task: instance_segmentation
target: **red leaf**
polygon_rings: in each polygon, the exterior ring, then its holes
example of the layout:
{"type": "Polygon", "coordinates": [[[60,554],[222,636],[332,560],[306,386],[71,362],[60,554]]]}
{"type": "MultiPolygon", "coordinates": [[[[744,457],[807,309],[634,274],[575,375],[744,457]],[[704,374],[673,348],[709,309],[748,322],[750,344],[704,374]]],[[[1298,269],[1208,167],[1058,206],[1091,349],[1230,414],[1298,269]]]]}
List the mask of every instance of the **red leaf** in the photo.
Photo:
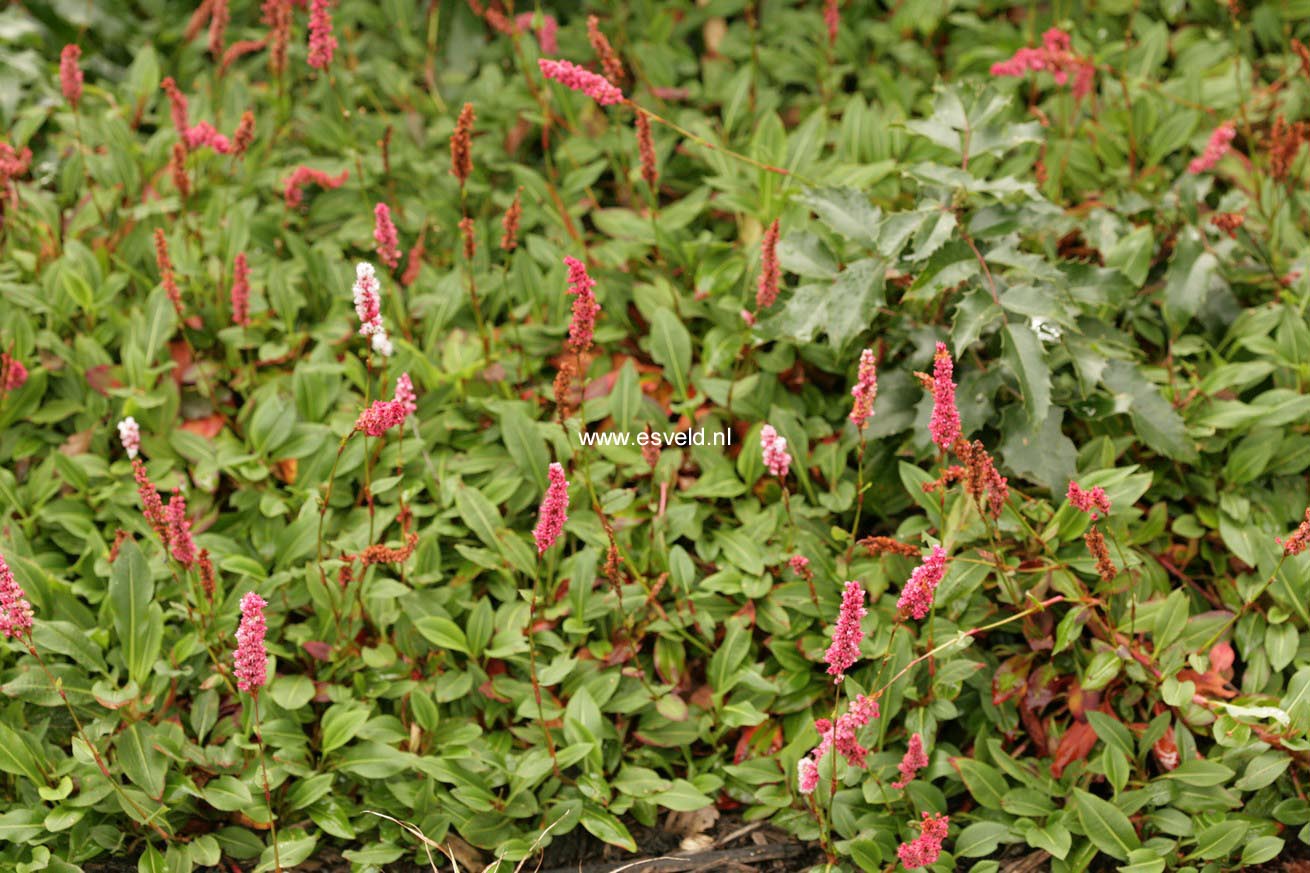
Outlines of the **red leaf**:
{"type": "Polygon", "coordinates": [[[1074,722],[1060,739],[1051,768],[1052,777],[1060,778],[1065,768],[1075,761],[1085,759],[1097,742],[1097,735],[1091,725],[1085,722],[1074,722]]]}
{"type": "Polygon", "coordinates": [[[320,641],[307,641],[301,645],[309,655],[317,660],[324,661],[329,661],[331,656],[332,647],[329,643],[320,641]]]}
{"type": "Polygon", "coordinates": [[[180,426],[182,430],[192,433],[207,439],[212,439],[224,428],[224,421],[221,415],[216,413],[205,417],[184,421],[180,426]]]}
{"type": "Polygon", "coordinates": [[[999,705],[1026,690],[1027,684],[1026,680],[1032,665],[1032,655],[1014,655],[1000,664],[993,677],[992,684],[993,705],[999,705]]]}
{"type": "Polygon", "coordinates": [[[1226,642],[1219,642],[1210,650],[1209,657],[1211,669],[1219,674],[1226,674],[1232,668],[1235,656],[1232,646],[1226,642]]]}
{"type": "Polygon", "coordinates": [[[110,375],[110,365],[98,365],[87,369],[86,374],[87,382],[91,388],[104,396],[109,396],[108,390],[112,388],[122,388],[122,382],[110,375]]]}

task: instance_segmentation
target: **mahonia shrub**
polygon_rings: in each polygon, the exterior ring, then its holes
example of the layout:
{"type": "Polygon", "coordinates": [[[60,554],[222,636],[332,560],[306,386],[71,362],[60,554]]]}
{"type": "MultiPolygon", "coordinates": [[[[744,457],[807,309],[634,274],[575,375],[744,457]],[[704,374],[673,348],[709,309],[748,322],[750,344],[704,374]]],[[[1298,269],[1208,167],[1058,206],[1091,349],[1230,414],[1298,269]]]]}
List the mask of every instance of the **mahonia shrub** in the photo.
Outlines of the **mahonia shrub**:
{"type": "Polygon", "coordinates": [[[339,853],[358,871],[404,864],[520,870],[579,834],[632,854],[665,812],[727,812],[786,831],[826,870],[999,870],[1006,858],[1054,870],[1221,871],[1306,852],[1310,807],[1301,785],[1310,752],[1310,524],[1309,265],[1305,264],[1310,22],[1295,3],[1103,3],[1082,7],[949,3],[560,4],[248,0],[105,2],[11,4],[0,19],[0,617],[0,860],[6,869],[74,871],[126,857],[145,870],[290,870],[339,853]]]}

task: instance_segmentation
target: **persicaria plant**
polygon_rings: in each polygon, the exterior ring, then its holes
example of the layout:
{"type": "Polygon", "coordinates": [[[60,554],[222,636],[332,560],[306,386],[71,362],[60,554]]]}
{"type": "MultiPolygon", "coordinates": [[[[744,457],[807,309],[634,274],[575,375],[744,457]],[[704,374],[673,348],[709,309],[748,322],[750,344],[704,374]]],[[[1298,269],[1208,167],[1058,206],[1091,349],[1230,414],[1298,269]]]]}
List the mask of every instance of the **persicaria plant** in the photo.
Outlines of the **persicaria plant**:
{"type": "Polygon", "coordinates": [[[1310,271],[1305,193],[1310,176],[1310,31],[1288,4],[1109,4],[964,7],[929,3],[555,4],[206,0],[176,16],[171,4],[11,4],[0,16],[10,62],[0,76],[0,870],[96,873],[108,860],[148,871],[655,869],[667,866],[835,871],[1217,871],[1310,858],[1310,508],[1310,271]]]}

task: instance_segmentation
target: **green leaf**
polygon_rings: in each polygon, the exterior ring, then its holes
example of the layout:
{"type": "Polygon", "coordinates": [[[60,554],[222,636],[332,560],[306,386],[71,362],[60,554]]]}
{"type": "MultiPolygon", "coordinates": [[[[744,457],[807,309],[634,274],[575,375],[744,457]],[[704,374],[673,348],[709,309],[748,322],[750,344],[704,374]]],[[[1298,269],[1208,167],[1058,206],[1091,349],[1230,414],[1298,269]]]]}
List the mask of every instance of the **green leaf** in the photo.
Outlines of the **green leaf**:
{"type": "Polygon", "coordinates": [[[867,196],[861,192],[850,188],[806,188],[802,194],[796,197],[796,201],[810,208],[828,228],[864,246],[874,246],[877,241],[878,228],[881,221],[881,210],[870,205],[867,196]]]}
{"type": "Polygon", "coordinates": [[[1036,826],[1024,832],[1025,838],[1030,846],[1047,851],[1054,857],[1061,860],[1066,858],[1072,845],[1072,836],[1068,830],[1057,821],[1051,821],[1044,827],[1036,826]]]}
{"type": "Polygon", "coordinates": [[[1271,750],[1258,755],[1249,762],[1242,776],[1232,785],[1235,789],[1245,791],[1255,791],[1271,784],[1288,769],[1292,759],[1287,753],[1271,750]]]}
{"type": "Polygon", "coordinates": [[[224,811],[243,811],[249,808],[254,802],[250,788],[243,782],[231,775],[223,775],[206,783],[202,792],[205,801],[217,809],[224,811]]]}
{"type": "Polygon", "coordinates": [[[0,772],[24,777],[40,786],[47,783],[37,760],[28,745],[19,734],[2,721],[0,721],[0,772]]]}
{"type": "Polygon", "coordinates": [[[650,353],[653,359],[664,367],[666,376],[676,388],[679,398],[687,398],[689,372],[691,367],[692,351],[690,334],[677,315],[667,309],[658,309],[653,316],[650,332],[650,353]]]}
{"type": "Polygon", "coordinates": [[[498,551],[501,551],[501,544],[496,532],[504,527],[503,519],[496,508],[480,491],[461,482],[455,488],[455,504],[460,516],[472,532],[485,544],[498,551]]]}
{"type": "Polygon", "coordinates": [[[88,637],[86,631],[67,621],[48,620],[36,622],[32,628],[33,640],[39,651],[62,654],[71,658],[79,665],[87,669],[103,673],[108,670],[100,650],[88,637]]]}
{"type": "Polygon", "coordinates": [[[130,539],[123,542],[113,568],[108,588],[108,600],[114,625],[131,679],[143,684],[149,676],[162,647],[162,612],[157,604],[153,604],[154,584],[146,559],[135,543],[130,539]]]}
{"type": "Polygon", "coordinates": [[[500,425],[506,448],[521,474],[536,484],[538,494],[544,494],[547,486],[547,471],[550,459],[544,438],[533,420],[525,413],[521,404],[504,404],[500,416],[500,425]]]}
{"type": "Polygon", "coordinates": [[[415,621],[415,627],[422,636],[440,648],[457,651],[466,654],[471,654],[465,633],[453,620],[442,616],[426,616],[415,621]]]}
{"type": "Polygon", "coordinates": [[[333,705],[324,713],[321,724],[321,739],[320,746],[322,753],[326,754],[345,745],[353,739],[370,717],[370,709],[366,706],[339,703],[333,705]]]}
{"type": "Polygon", "coordinates": [[[1114,805],[1081,789],[1074,788],[1073,793],[1077,818],[1088,839],[1101,851],[1121,860],[1128,860],[1130,852],[1141,847],[1140,841],[1127,816],[1114,805]]]}
{"type": "Polygon", "coordinates": [[[1247,868],[1270,861],[1279,856],[1283,851],[1285,844],[1285,840],[1279,837],[1266,835],[1257,837],[1247,842],[1243,848],[1241,859],[1241,868],[1247,868]]]}
{"type": "Polygon", "coordinates": [[[714,800],[696,789],[694,785],[685,779],[675,779],[670,788],[651,795],[650,800],[659,805],[668,809],[687,812],[695,811],[713,806],[714,800]]]}
{"type": "Polygon", "coordinates": [[[1130,281],[1135,288],[1139,288],[1144,284],[1149,270],[1154,249],[1154,234],[1151,224],[1144,224],[1118,240],[1105,255],[1106,266],[1117,269],[1130,281]]]}
{"type": "Polygon", "coordinates": [[[1195,458],[1195,449],[1185,434],[1183,420],[1176,410],[1160,393],[1158,388],[1144,377],[1136,367],[1123,361],[1115,360],[1108,364],[1103,373],[1104,384],[1112,391],[1125,398],[1136,432],[1147,445],[1172,459],[1185,461],[1195,458]]]}
{"type": "Polygon", "coordinates": [[[606,843],[620,847],[635,853],[637,849],[636,843],[627,829],[618,818],[606,811],[592,804],[586,804],[581,815],[581,824],[591,834],[606,843]]]}
{"type": "Polygon", "coordinates": [[[1018,379],[1025,409],[1028,413],[1029,421],[1038,427],[1045,421],[1051,408],[1050,389],[1050,372],[1040,343],[1035,334],[1025,325],[1009,323],[1004,327],[1005,343],[1005,359],[1010,370],[1018,379]]]}
{"type": "Polygon", "coordinates": [[[1195,848],[1190,856],[1210,860],[1228,856],[1242,841],[1249,829],[1248,822],[1237,820],[1220,821],[1204,829],[1198,835],[1195,848]]]}
{"type": "Polygon", "coordinates": [[[960,772],[962,778],[970,793],[979,804],[988,809],[1003,809],[1002,799],[1009,788],[1000,771],[988,764],[968,758],[956,758],[953,762],[960,772]]]}
{"type": "Polygon", "coordinates": [[[136,722],[120,734],[116,741],[116,748],[120,764],[128,778],[154,800],[162,800],[169,760],[154,746],[153,734],[140,722],[136,722]]]}
{"type": "Polygon", "coordinates": [[[1002,823],[987,821],[978,821],[969,825],[956,837],[954,845],[954,854],[959,857],[980,857],[993,854],[1002,840],[1007,839],[1011,834],[1011,827],[1002,823]]]}

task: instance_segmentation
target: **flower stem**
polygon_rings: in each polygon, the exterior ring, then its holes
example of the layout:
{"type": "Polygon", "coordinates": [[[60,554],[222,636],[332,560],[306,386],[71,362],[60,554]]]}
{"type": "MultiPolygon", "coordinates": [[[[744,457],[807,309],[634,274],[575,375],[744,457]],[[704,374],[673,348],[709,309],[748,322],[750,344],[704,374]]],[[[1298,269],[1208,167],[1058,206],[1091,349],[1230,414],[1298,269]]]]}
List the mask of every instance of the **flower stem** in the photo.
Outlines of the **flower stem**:
{"type": "Polygon", "coordinates": [[[258,704],[258,689],[254,689],[252,696],[255,736],[259,751],[265,799],[270,818],[270,824],[274,855],[275,873],[281,873],[280,853],[275,818],[272,805],[265,750],[262,738],[261,720],[258,704]]]}

